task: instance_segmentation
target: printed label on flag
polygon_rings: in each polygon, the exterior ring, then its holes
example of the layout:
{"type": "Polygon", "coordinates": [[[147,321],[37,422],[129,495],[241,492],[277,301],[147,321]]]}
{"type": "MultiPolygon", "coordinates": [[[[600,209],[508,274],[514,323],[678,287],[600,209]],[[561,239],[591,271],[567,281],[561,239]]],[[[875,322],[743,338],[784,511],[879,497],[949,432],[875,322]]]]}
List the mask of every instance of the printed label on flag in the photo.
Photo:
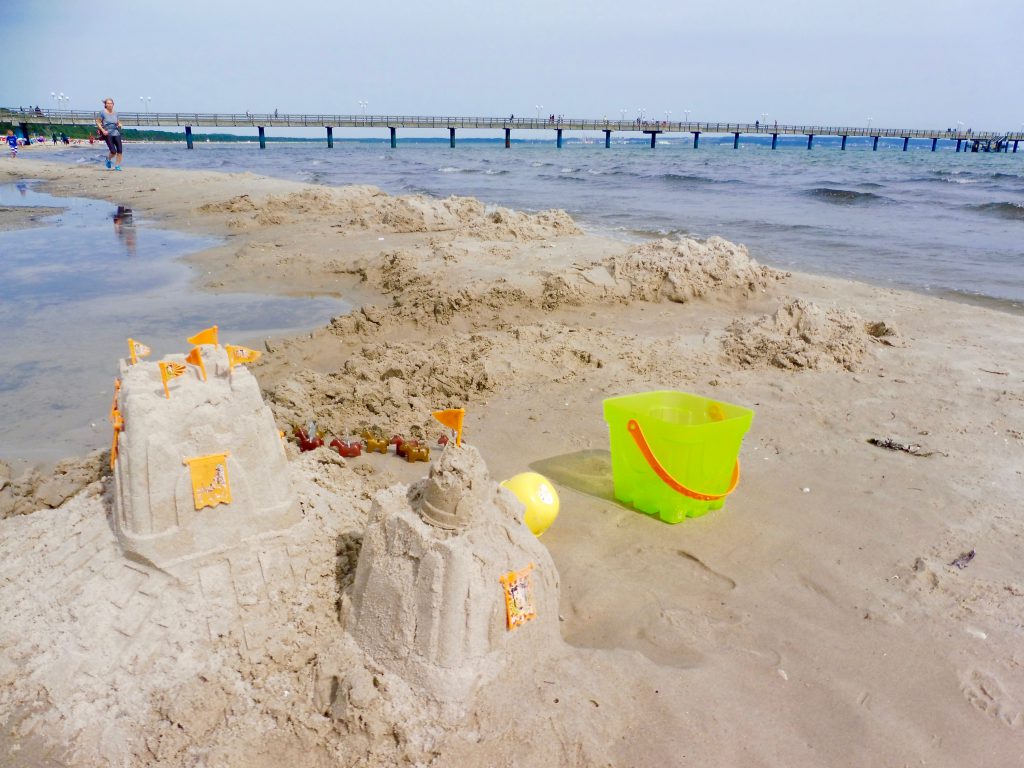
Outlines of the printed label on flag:
{"type": "Polygon", "coordinates": [[[533,562],[523,569],[507,573],[500,578],[504,589],[507,621],[507,629],[512,630],[535,618],[536,614],[534,603],[531,573],[534,567],[533,562]]]}

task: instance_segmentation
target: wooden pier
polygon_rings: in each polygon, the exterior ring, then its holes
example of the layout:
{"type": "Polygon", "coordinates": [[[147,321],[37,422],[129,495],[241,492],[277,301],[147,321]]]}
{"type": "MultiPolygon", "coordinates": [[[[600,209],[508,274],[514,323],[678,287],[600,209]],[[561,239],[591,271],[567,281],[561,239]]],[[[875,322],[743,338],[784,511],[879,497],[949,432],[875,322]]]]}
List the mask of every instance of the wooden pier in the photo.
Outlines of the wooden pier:
{"type": "MultiPolygon", "coordinates": [[[[844,151],[849,137],[871,137],[873,150],[877,150],[880,138],[903,139],[903,151],[907,150],[911,139],[931,140],[931,151],[936,151],[940,141],[955,145],[955,151],[1011,152],[1016,153],[1024,132],[976,132],[972,130],[891,128],[841,126],[740,123],[592,119],[463,117],[383,115],[212,113],[118,112],[124,127],[160,129],[170,126],[183,127],[187,147],[193,148],[192,129],[196,127],[213,128],[256,128],[261,148],[265,148],[267,128],[325,128],[328,148],[334,147],[334,128],[389,129],[391,147],[396,147],[398,129],[448,129],[451,147],[455,146],[456,129],[504,131],[505,147],[511,147],[511,131],[554,131],[557,148],[561,148],[565,131],[599,131],[604,133],[605,147],[611,147],[611,133],[641,133],[650,136],[650,147],[655,148],[659,134],[690,134],[696,150],[702,135],[733,135],[733,148],[739,148],[741,135],[771,136],[771,149],[776,149],[779,136],[805,136],[807,150],[813,149],[814,138],[824,136],[841,137],[844,151]]],[[[18,125],[27,137],[30,126],[94,125],[98,111],[0,108],[0,121],[18,125]]]]}

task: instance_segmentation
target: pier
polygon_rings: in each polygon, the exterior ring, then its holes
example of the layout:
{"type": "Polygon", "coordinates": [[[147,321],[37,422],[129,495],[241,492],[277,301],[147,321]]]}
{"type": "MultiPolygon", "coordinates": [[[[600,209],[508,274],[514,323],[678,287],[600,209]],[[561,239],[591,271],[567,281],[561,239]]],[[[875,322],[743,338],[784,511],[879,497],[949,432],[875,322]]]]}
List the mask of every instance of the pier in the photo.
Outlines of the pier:
{"type": "MultiPolygon", "coordinates": [[[[937,151],[940,142],[957,152],[1017,152],[1019,142],[1024,139],[1024,132],[976,132],[972,130],[860,127],[852,126],[796,125],[709,122],[589,119],[512,118],[436,116],[246,113],[118,112],[123,127],[161,130],[174,126],[183,128],[187,148],[193,148],[193,128],[250,128],[255,130],[261,148],[266,148],[266,130],[277,128],[324,128],[327,148],[334,147],[334,129],[388,129],[392,149],[397,147],[399,130],[447,129],[451,148],[456,147],[456,130],[483,130],[504,131],[505,148],[511,148],[511,131],[553,132],[557,147],[561,149],[565,131],[604,132],[604,147],[610,148],[612,133],[638,133],[649,135],[651,149],[656,148],[658,136],[675,134],[692,136],[692,147],[699,149],[701,135],[733,135],[733,149],[739,149],[743,135],[771,137],[771,149],[776,150],[779,136],[806,136],[806,148],[811,151],[816,137],[829,136],[842,138],[840,150],[845,152],[848,137],[867,137],[872,139],[872,150],[877,151],[879,139],[902,139],[902,151],[907,151],[911,139],[931,140],[930,151],[937,151]]],[[[0,108],[0,121],[15,124],[27,137],[31,126],[45,126],[50,129],[70,125],[94,125],[97,111],[0,108]]]]}

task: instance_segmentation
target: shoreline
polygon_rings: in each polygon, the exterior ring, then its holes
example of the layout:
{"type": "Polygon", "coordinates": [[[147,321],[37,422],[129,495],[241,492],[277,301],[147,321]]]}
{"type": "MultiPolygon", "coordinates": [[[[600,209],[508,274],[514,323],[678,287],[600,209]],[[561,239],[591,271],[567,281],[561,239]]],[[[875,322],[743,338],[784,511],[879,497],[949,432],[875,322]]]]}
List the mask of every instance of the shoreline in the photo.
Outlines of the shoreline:
{"type": "MultiPolygon", "coordinates": [[[[77,653],[94,666],[104,638],[98,603],[83,602],[69,624],[58,600],[89,574],[17,553],[95,536],[103,563],[115,561],[101,480],[63,507],[0,521],[0,596],[10,616],[0,634],[0,704],[10,713],[41,697],[63,703],[38,715],[50,740],[95,760],[105,752],[87,736],[118,712],[119,755],[147,756],[146,738],[167,765],[185,765],[191,749],[210,744],[226,765],[244,765],[261,738],[252,722],[288,724],[279,760],[300,755],[327,763],[341,755],[392,764],[481,765],[515,759],[515,743],[505,741],[510,694],[519,705],[517,725],[532,734],[523,765],[674,763],[682,755],[696,763],[807,766],[840,764],[853,753],[869,764],[969,764],[983,747],[994,763],[1013,761],[1024,721],[1019,562],[1024,523],[1016,513],[1024,463],[1024,348],[1017,315],[867,283],[762,268],[727,241],[623,243],[580,233],[564,213],[521,214],[463,198],[395,198],[368,188],[330,188],[243,174],[136,169],[117,175],[41,163],[36,169],[52,194],[85,194],[123,203],[162,225],[226,237],[225,244],[192,257],[203,290],[329,287],[351,297],[354,310],[307,334],[271,340],[253,371],[281,428],[312,419],[339,437],[368,427],[433,438],[430,409],[465,406],[467,435],[497,481],[531,468],[553,478],[563,501],[561,516],[543,538],[561,577],[560,628],[566,646],[534,668],[514,670],[483,690],[468,712],[481,740],[450,724],[438,733],[419,729],[431,710],[410,709],[401,738],[390,738],[395,709],[353,706],[333,722],[312,709],[307,673],[312,659],[347,658],[327,641],[338,634],[334,574],[340,533],[361,530],[373,494],[414,480],[424,467],[380,458],[339,464],[292,452],[288,468],[304,505],[305,520],[292,543],[298,580],[286,618],[259,664],[234,658],[232,641],[193,635],[192,615],[148,627],[126,658],[154,658],[91,675],[47,675],[77,653]],[[743,444],[741,486],[723,509],[672,527],[617,503],[606,495],[607,435],[600,404],[606,397],[656,389],[686,390],[754,409],[754,423],[743,444]],[[200,683],[193,666],[175,672],[160,650],[165,633],[192,655],[211,658],[200,683]],[[876,437],[922,446],[918,452],[888,451],[867,442],[876,437]],[[20,591],[33,589],[55,604],[42,610],[20,591]],[[969,549],[978,555],[965,569],[950,564],[969,549]],[[189,713],[169,704],[177,695],[193,704],[189,713]]],[[[189,603],[203,617],[203,589],[185,578],[189,603]]],[[[99,580],[80,584],[84,595],[105,594],[99,580]]]]}

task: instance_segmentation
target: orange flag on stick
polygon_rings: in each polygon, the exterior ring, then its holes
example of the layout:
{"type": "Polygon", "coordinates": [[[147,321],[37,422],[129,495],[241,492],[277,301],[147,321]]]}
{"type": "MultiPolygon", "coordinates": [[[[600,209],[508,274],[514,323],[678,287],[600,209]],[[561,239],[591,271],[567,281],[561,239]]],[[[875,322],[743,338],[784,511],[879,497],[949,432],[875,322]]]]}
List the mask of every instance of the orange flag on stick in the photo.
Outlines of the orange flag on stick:
{"type": "Polygon", "coordinates": [[[161,376],[166,397],[170,399],[168,384],[168,380],[179,377],[185,373],[187,369],[185,365],[181,363],[169,361],[160,361],[158,364],[161,372],[161,376]]]}
{"type": "Polygon", "coordinates": [[[187,362],[199,368],[204,382],[207,381],[207,376],[204,363],[201,355],[201,351],[199,347],[194,347],[190,352],[186,358],[186,362],[187,362]]]}
{"type": "Polygon", "coordinates": [[[228,452],[224,452],[200,457],[186,458],[182,462],[189,466],[194,499],[194,506],[197,511],[207,506],[215,506],[221,503],[231,503],[232,497],[227,472],[227,462],[228,452]]]}
{"type": "Polygon", "coordinates": [[[128,338],[128,342],[131,364],[135,364],[138,362],[138,358],[148,357],[151,353],[151,348],[146,345],[131,338],[128,338]]]}
{"type": "Polygon", "coordinates": [[[442,424],[456,431],[456,445],[461,447],[461,437],[465,412],[466,411],[462,408],[437,411],[431,414],[442,424]]]}
{"type": "Polygon", "coordinates": [[[235,365],[253,362],[261,356],[261,352],[241,346],[226,345],[229,363],[229,369],[233,368],[235,365]]]}
{"type": "Polygon", "coordinates": [[[214,325],[187,339],[190,344],[197,345],[209,344],[214,345],[218,345],[218,326],[214,325]]]}

